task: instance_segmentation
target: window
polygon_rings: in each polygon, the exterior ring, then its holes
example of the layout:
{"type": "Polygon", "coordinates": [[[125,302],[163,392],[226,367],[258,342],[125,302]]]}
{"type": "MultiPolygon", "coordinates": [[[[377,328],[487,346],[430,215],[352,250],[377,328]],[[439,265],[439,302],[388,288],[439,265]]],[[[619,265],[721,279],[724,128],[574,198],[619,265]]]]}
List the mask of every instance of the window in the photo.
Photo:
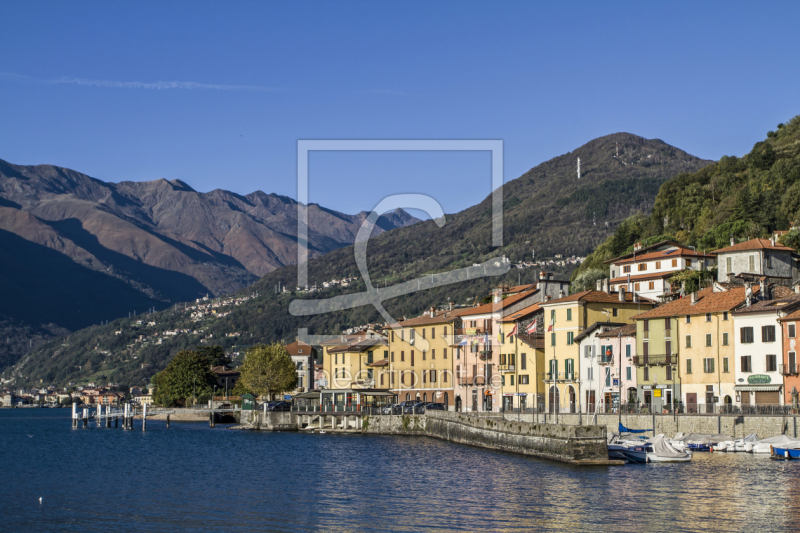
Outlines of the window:
{"type": "Polygon", "coordinates": [[[706,313],[705,318],[706,318],[706,322],[710,322],[712,321],[712,317],[711,313],[706,313]]]}
{"type": "Polygon", "coordinates": [[[731,257],[727,257],[729,258],[726,258],[726,273],[731,273],[732,271],[732,261],[731,257]]]}
{"type": "Polygon", "coordinates": [[[447,359],[448,355],[447,357],[447,348],[444,348],[443,351],[443,359],[447,359]]]}
{"type": "Polygon", "coordinates": [[[705,336],[705,346],[707,347],[711,347],[712,345],[712,335],[711,333],[707,333],[705,336]]]}
{"type": "Polygon", "coordinates": [[[656,261],[655,266],[656,269],[661,269],[661,261],[656,261]]]}
{"type": "Polygon", "coordinates": [[[788,332],[787,334],[789,338],[794,338],[796,333],[796,328],[795,324],[788,324],[788,332]]]}
{"type": "Polygon", "coordinates": [[[762,338],[762,342],[775,342],[775,325],[768,325],[766,326],[762,326],[762,330],[761,334],[762,338]]]}
{"type": "Polygon", "coordinates": [[[630,381],[631,379],[632,381],[632,369],[629,365],[627,368],[626,366],[626,380],[630,381]]]}
{"type": "Polygon", "coordinates": [[[610,388],[611,384],[611,375],[610,368],[606,368],[605,371],[605,386],[610,388]]]}
{"type": "Polygon", "coordinates": [[[643,380],[645,381],[649,381],[649,369],[648,367],[644,367],[643,370],[643,380]]]}
{"type": "MultiPolygon", "coordinates": [[[[643,331],[646,333],[650,332],[649,331],[649,321],[650,320],[647,319],[643,320],[643,331]]],[[[645,336],[647,336],[646,334],[645,336]]]]}
{"type": "Polygon", "coordinates": [[[529,384],[529,376],[527,375],[520,375],[519,378],[519,384],[521,385],[525,385],[529,384]]]}
{"type": "Polygon", "coordinates": [[[665,317],[664,322],[665,335],[669,336],[671,332],[671,318],[666,318],[665,317]]]}
{"type": "Polygon", "coordinates": [[[556,344],[556,335],[553,331],[553,333],[551,333],[551,346],[555,346],[556,344]]]}
{"type": "Polygon", "coordinates": [[[626,347],[626,357],[630,358],[631,356],[631,344],[627,344],[626,347]]]}
{"type": "Polygon", "coordinates": [[[513,386],[514,386],[514,375],[510,375],[510,385],[513,386]]]}
{"type": "Polygon", "coordinates": [[[586,345],[584,348],[584,357],[586,358],[590,358],[591,356],[592,346],[586,345]]]}
{"type": "Polygon", "coordinates": [[[431,339],[435,339],[435,327],[432,327],[431,330],[431,339]]]}
{"type": "Polygon", "coordinates": [[[744,372],[752,372],[751,360],[751,356],[741,356],[741,371],[744,372]]]}
{"type": "Polygon", "coordinates": [[[678,260],[676,259],[672,259],[671,266],[674,267],[678,267],[678,260]]]}
{"type": "Polygon", "coordinates": [[[613,317],[617,317],[618,315],[618,309],[616,308],[612,308],[612,315],[613,317]]]}
{"type": "Polygon", "coordinates": [[[527,362],[526,355],[527,354],[523,353],[521,355],[520,366],[521,364],[521,370],[526,370],[527,368],[527,362]]]}
{"type": "Polygon", "coordinates": [[[639,291],[640,289],[640,283],[635,283],[634,286],[634,291],[639,291]]]}
{"type": "Polygon", "coordinates": [[[665,370],[666,370],[666,380],[670,381],[671,380],[673,379],[672,374],[672,367],[668,365],[665,370]]]}
{"type": "Polygon", "coordinates": [[[380,385],[383,386],[384,384],[384,373],[381,373],[380,380],[380,385]]]}
{"type": "Polygon", "coordinates": [[[593,381],[593,369],[592,367],[588,367],[587,370],[587,379],[591,381],[592,379],[593,381]]]}
{"type": "Polygon", "coordinates": [[[688,374],[692,374],[692,361],[691,359],[687,359],[686,362],[686,373],[688,374]]]}
{"type": "Polygon", "coordinates": [[[651,281],[650,283],[649,281],[648,288],[650,290],[654,290],[655,288],[655,282],[651,281]]]}
{"type": "Polygon", "coordinates": [[[775,372],[777,369],[776,359],[776,355],[766,355],[766,371],[769,372],[775,372]]]}
{"type": "Polygon", "coordinates": [[[414,350],[411,350],[410,353],[410,366],[414,366],[414,350]]]}
{"type": "Polygon", "coordinates": [[[728,321],[728,312],[726,311],[724,312],[723,313],[723,321],[728,321]]]}
{"type": "Polygon", "coordinates": [[[402,343],[404,340],[404,330],[401,330],[400,333],[400,339],[402,343]]]}
{"type": "Polygon", "coordinates": [[[753,343],[753,327],[741,327],[740,330],[740,343],[753,343]]]}
{"type": "Polygon", "coordinates": [[[567,332],[567,345],[572,345],[573,343],[574,333],[572,332],[567,332]]]}
{"type": "Polygon", "coordinates": [[[426,332],[425,328],[422,328],[422,338],[425,339],[426,339],[426,332]]]}
{"type": "Polygon", "coordinates": [[[723,360],[723,373],[729,373],[729,364],[728,357],[724,357],[723,360]]]}
{"type": "Polygon", "coordinates": [[[641,263],[639,264],[638,265],[638,271],[646,271],[647,269],[647,264],[645,263],[641,263]]]}
{"type": "Polygon", "coordinates": [[[394,342],[395,341],[394,332],[393,330],[391,333],[391,342],[394,342]]]}
{"type": "Polygon", "coordinates": [[[567,321],[571,321],[572,319],[572,309],[567,309],[567,321]]]}
{"type": "Polygon", "coordinates": [[[724,332],[722,335],[722,345],[724,346],[728,346],[729,344],[729,337],[727,332],[724,332]]]}
{"type": "Polygon", "coordinates": [[[430,382],[432,383],[436,383],[437,379],[437,374],[435,369],[431,369],[433,370],[430,370],[430,382]]]}
{"type": "Polygon", "coordinates": [[[631,272],[631,268],[630,265],[626,265],[628,266],[623,266],[623,268],[622,272],[625,273],[629,273],[631,272]]]}
{"type": "Polygon", "coordinates": [[[692,348],[691,335],[686,335],[685,338],[685,347],[687,348],[692,348]]]}
{"type": "Polygon", "coordinates": [[[431,352],[431,359],[434,360],[435,360],[435,349],[432,349],[431,352]]]}
{"type": "Polygon", "coordinates": [[[422,380],[423,384],[426,384],[427,382],[427,372],[423,371],[422,372],[422,380]]]}
{"type": "Polygon", "coordinates": [[[501,375],[501,386],[505,386],[506,385],[505,380],[505,375],[501,375]]]}
{"type": "Polygon", "coordinates": [[[772,259],[771,255],[766,255],[766,268],[772,269],[772,259]]]}
{"type": "Polygon", "coordinates": [[[555,322],[555,317],[556,313],[554,309],[552,310],[551,311],[551,322],[555,322]]]}
{"type": "Polygon", "coordinates": [[[400,361],[403,362],[405,361],[404,356],[404,351],[401,351],[400,354],[400,361]]]}
{"type": "Polygon", "coordinates": [[[448,381],[448,370],[447,372],[446,370],[442,372],[442,381],[443,383],[447,383],[448,381]]]}
{"type": "Polygon", "coordinates": [[[755,255],[750,255],[749,258],[749,272],[754,273],[755,273],[755,255]]]}
{"type": "Polygon", "coordinates": [[[691,317],[690,315],[686,315],[685,318],[685,322],[686,324],[690,324],[691,322],[691,317]]]}
{"type": "Polygon", "coordinates": [[[665,341],[665,354],[668,355],[672,355],[672,351],[671,342],[672,341],[669,340],[665,341]]]}
{"type": "Polygon", "coordinates": [[[704,373],[713,373],[714,371],[714,359],[712,358],[704,358],[704,373]]]}
{"type": "Polygon", "coordinates": [[[373,351],[369,350],[367,354],[367,364],[371,364],[374,362],[374,358],[373,351]]]}

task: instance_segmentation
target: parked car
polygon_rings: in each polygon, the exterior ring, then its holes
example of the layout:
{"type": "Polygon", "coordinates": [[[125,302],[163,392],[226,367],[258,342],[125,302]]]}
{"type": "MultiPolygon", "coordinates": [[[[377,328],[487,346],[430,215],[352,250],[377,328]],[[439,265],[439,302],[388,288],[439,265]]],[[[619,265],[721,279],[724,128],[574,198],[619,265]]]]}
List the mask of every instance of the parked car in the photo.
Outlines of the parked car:
{"type": "Polygon", "coordinates": [[[406,408],[412,405],[419,403],[416,399],[412,401],[403,401],[399,404],[395,405],[394,408],[393,414],[402,414],[406,412],[406,408]]]}
{"type": "Polygon", "coordinates": [[[268,404],[267,411],[290,411],[292,406],[291,402],[281,401],[273,402],[268,404]]]}
{"type": "Polygon", "coordinates": [[[415,402],[409,402],[403,409],[403,414],[419,414],[424,413],[424,409],[425,403],[423,402],[417,401],[415,402]]]}
{"type": "Polygon", "coordinates": [[[388,415],[393,414],[397,414],[400,412],[400,408],[398,404],[391,404],[384,406],[381,411],[382,414],[388,415]]]}
{"type": "Polygon", "coordinates": [[[447,410],[445,404],[441,403],[428,403],[428,404],[424,406],[424,411],[422,412],[425,412],[429,410],[436,410],[445,411],[447,410]]]}

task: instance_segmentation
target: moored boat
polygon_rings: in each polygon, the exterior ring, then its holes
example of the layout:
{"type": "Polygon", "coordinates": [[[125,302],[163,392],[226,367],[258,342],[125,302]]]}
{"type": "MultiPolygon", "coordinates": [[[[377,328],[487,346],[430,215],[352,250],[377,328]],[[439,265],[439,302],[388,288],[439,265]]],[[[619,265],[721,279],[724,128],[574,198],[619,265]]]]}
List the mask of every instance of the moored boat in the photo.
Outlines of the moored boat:
{"type": "Polygon", "coordinates": [[[646,454],[646,461],[651,463],[670,462],[689,462],[692,458],[692,452],[679,450],[672,446],[662,433],[653,438],[650,444],[651,448],[646,454]]]}

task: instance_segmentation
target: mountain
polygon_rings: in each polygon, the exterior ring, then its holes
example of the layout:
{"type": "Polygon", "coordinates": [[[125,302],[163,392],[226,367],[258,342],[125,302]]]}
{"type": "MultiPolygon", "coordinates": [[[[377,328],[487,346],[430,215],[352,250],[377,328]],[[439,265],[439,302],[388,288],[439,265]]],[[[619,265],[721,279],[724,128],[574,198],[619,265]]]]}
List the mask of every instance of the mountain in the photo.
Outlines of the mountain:
{"type": "MultiPolygon", "coordinates": [[[[367,252],[370,275],[375,284],[382,287],[478,263],[503,255],[515,262],[559,254],[586,254],[612,234],[616,226],[631,214],[650,211],[660,184],[679,173],[695,171],[711,163],[690,155],[659,140],[649,140],[624,132],[592,140],[583,146],[539,165],[503,186],[504,247],[491,247],[491,195],[462,212],[447,215],[442,229],[430,220],[386,232],[370,240],[367,252]],[[581,159],[582,178],[576,179],[577,158],[581,159]]],[[[140,382],[165,366],[170,356],[180,349],[210,343],[228,346],[294,339],[298,327],[307,327],[311,334],[338,333],[340,329],[379,320],[379,315],[371,306],[310,317],[294,317],[287,311],[294,294],[276,294],[276,286],[294,287],[297,282],[297,268],[291,265],[272,271],[238,295],[258,295],[225,310],[224,315],[196,322],[189,311],[178,307],[148,316],[147,321],[158,324],[150,329],[124,317],[107,326],[94,326],[34,350],[9,372],[20,382],[66,382],[91,379],[101,381],[140,382]],[[146,330],[148,335],[167,330],[189,330],[168,338],[160,337],[161,343],[137,344],[136,338],[146,330]]],[[[488,278],[423,291],[385,302],[386,309],[395,316],[413,315],[435,304],[451,301],[466,303],[484,295],[496,283],[534,282],[537,268],[513,270],[502,278],[488,278]]],[[[309,262],[309,281],[318,283],[347,276],[361,279],[350,246],[334,250],[309,262]]],[[[322,297],[363,290],[363,282],[344,289],[336,288],[323,293],[322,297]]],[[[569,275],[570,268],[562,268],[560,274],[569,275]]]]}
{"type": "MultiPolygon", "coordinates": [[[[18,350],[20,338],[30,339],[34,330],[46,336],[48,331],[75,330],[102,321],[205,296],[230,293],[252,284],[261,276],[296,261],[297,202],[287,197],[257,191],[245,196],[219,189],[201,194],[180,180],[108,183],[68,169],[50,165],[20,166],[0,160],[0,287],[4,296],[0,301],[0,324],[7,324],[8,342],[0,347],[0,366],[18,350]]],[[[347,215],[313,204],[308,207],[310,257],[316,257],[334,249],[351,244],[367,213],[347,215]]],[[[375,234],[419,221],[407,213],[401,210],[380,217],[375,234]]]]}
{"type": "MultiPolygon", "coordinates": [[[[629,218],[600,246],[573,275],[577,276],[591,269],[608,271],[604,261],[631,251],[634,243],[640,240],[646,244],[665,239],[670,239],[703,250],[714,250],[728,245],[732,237],[742,240],[769,236],[774,230],[787,230],[800,226],[800,115],[787,122],[779,124],[775,130],[768,132],[765,139],[756,143],[750,152],[741,157],[726,156],[696,172],[682,173],[662,185],[655,200],[653,211],[649,216],[637,215],[629,218]]],[[[793,229],[781,239],[788,245],[800,250],[800,231],[793,229]]]]}

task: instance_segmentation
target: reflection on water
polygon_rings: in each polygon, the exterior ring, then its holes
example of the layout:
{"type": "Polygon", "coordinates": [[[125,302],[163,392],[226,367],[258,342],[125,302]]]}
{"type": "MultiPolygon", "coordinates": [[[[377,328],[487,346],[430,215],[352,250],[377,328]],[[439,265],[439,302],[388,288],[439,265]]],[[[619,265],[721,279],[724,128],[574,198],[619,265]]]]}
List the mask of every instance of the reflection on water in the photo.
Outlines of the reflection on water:
{"type": "Polygon", "coordinates": [[[221,426],[211,430],[204,424],[173,424],[168,431],[161,422],[148,422],[148,432],[98,428],[71,430],[67,410],[0,410],[0,459],[5,481],[0,484],[0,531],[170,531],[291,531],[336,530],[361,531],[482,530],[515,531],[766,531],[797,530],[800,526],[800,462],[778,462],[749,454],[696,453],[692,463],[581,468],[458,445],[427,438],[228,431],[221,426]]]}

